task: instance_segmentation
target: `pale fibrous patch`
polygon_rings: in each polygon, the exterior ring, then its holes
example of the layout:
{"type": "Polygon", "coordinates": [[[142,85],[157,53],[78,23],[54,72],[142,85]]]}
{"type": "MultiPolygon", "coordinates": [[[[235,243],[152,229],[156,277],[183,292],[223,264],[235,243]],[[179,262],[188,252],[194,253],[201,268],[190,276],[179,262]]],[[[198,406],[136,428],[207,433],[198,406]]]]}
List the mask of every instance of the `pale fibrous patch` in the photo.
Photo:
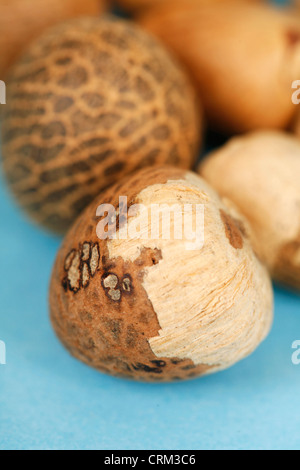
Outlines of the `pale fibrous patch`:
{"type": "MultiPolygon", "coordinates": [[[[196,250],[187,250],[185,240],[179,240],[174,237],[169,240],[136,238],[124,240],[110,239],[107,244],[110,259],[121,257],[124,261],[135,262],[144,249],[161,250],[160,262],[144,269],[142,284],[157,316],[160,327],[159,334],[149,339],[150,348],[158,358],[168,358],[189,359],[196,365],[209,365],[207,374],[226,368],[250,354],[266,336],[271,326],[273,315],[273,297],[270,279],[265,269],[256,258],[247,239],[243,240],[243,248],[238,249],[228,242],[228,234],[224,229],[224,224],[220,215],[220,209],[230,214],[230,209],[223,204],[213,190],[201,178],[191,173],[187,173],[181,180],[170,180],[166,183],[148,186],[136,196],[137,202],[147,207],[154,203],[167,204],[205,204],[204,243],[203,248],[196,250]]],[[[141,213],[136,215],[142,227],[141,213]]],[[[136,220],[132,217],[128,224],[135,224],[136,220]]],[[[145,217],[149,215],[146,210],[145,217]]]]}
{"type": "Polygon", "coordinates": [[[119,285],[119,280],[117,276],[114,274],[108,274],[107,276],[103,278],[103,285],[106,291],[107,291],[107,295],[113,300],[118,302],[121,298],[121,293],[120,289],[117,289],[118,283],[119,285]]]}
{"type": "Polygon", "coordinates": [[[91,247],[89,243],[84,243],[82,249],[82,261],[88,261],[90,257],[90,253],[91,247]]]}
{"type": "Polygon", "coordinates": [[[121,283],[119,282],[119,278],[116,274],[112,273],[108,273],[103,276],[102,281],[103,288],[105,289],[106,293],[111,300],[116,301],[120,301],[122,296],[122,291],[126,293],[131,293],[132,289],[132,282],[131,278],[127,275],[124,276],[121,283]]]}
{"type": "Polygon", "coordinates": [[[74,251],[76,250],[74,250],[69,253],[69,254],[66,258],[64,267],[67,272],[70,268],[74,257],[76,252],[74,251]]]}
{"type": "Polygon", "coordinates": [[[110,290],[109,295],[111,296],[112,300],[117,301],[119,301],[121,297],[121,293],[120,290],[110,290]]]}
{"type": "Polygon", "coordinates": [[[112,274],[110,274],[104,279],[103,283],[105,288],[115,289],[118,284],[118,277],[116,275],[112,274]]]}
{"type": "Polygon", "coordinates": [[[83,264],[82,271],[82,283],[83,287],[86,287],[88,284],[90,280],[90,278],[88,266],[87,264],[83,264]]]}
{"type": "Polygon", "coordinates": [[[95,244],[92,248],[91,253],[91,257],[89,265],[90,265],[90,271],[92,276],[94,276],[99,266],[100,257],[100,253],[98,244],[95,244]]]}
{"type": "Polygon", "coordinates": [[[299,266],[300,269],[300,245],[299,247],[295,254],[294,261],[295,266],[299,266]]]}
{"type": "Polygon", "coordinates": [[[243,247],[243,238],[242,233],[238,225],[235,221],[228,213],[221,209],[220,214],[221,218],[224,224],[225,232],[228,239],[230,243],[234,248],[238,249],[242,249],[243,247]]]}
{"type": "Polygon", "coordinates": [[[86,288],[89,284],[91,276],[93,278],[99,268],[100,256],[100,252],[98,243],[92,246],[90,242],[86,242],[77,250],[73,249],[67,256],[65,260],[64,267],[67,274],[61,283],[75,293],[77,293],[81,287],[86,288]]]}
{"type": "Polygon", "coordinates": [[[70,266],[68,270],[67,278],[68,278],[70,288],[75,292],[77,292],[80,288],[80,276],[81,278],[80,269],[80,253],[76,252],[74,255],[73,259],[70,266]]]}

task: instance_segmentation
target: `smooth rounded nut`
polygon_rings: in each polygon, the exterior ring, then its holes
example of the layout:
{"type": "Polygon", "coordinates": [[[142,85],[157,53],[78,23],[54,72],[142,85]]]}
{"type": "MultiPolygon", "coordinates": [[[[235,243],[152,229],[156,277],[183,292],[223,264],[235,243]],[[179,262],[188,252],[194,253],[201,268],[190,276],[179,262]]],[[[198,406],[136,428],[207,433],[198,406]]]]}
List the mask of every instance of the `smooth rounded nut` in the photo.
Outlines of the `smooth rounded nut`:
{"type": "Polygon", "coordinates": [[[101,191],[126,175],[141,167],[165,163],[189,169],[196,159],[201,131],[201,125],[194,90],[184,72],[157,41],[130,22],[108,17],[104,18],[85,18],[73,20],[55,27],[32,45],[26,54],[14,69],[7,88],[7,103],[5,107],[2,132],[4,169],[13,192],[20,204],[33,219],[43,226],[59,233],[64,233],[81,211],[101,191]]]}
{"type": "Polygon", "coordinates": [[[291,122],[296,110],[291,99],[292,92],[291,87],[292,82],[297,79],[300,63],[300,23],[295,15],[277,10],[271,6],[239,1],[229,2],[208,3],[201,5],[196,2],[188,2],[176,1],[171,8],[162,6],[148,11],[138,19],[140,24],[160,38],[181,60],[186,66],[199,90],[210,124],[213,128],[226,133],[235,133],[264,128],[286,128],[291,122]]]}
{"type": "Polygon", "coordinates": [[[0,0],[0,48],[1,52],[0,57],[0,78],[4,79],[9,68],[21,54],[26,46],[33,40],[39,36],[45,29],[67,19],[84,15],[99,15],[105,8],[105,0],[35,0],[0,0]]]}
{"type": "Polygon", "coordinates": [[[224,205],[206,182],[195,174],[172,168],[154,168],[142,170],[98,197],[78,220],[68,234],[58,255],[53,272],[50,291],[51,319],[57,335],[72,355],[98,370],[117,376],[146,381],[172,381],[191,378],[225,369],[250,354],[266,336],[271,326],[273,306],[272,287],[268,273],[252,251],[243,222],[233,210],[224,205]],[[106,207],[108,219],[102,218],[97,210],[99,204],[109,204],[116,211],[115,215],[106,207]],[[200,244],[190,246],[195,240],[191,235],[192,225],[200,244]],[[119,196],[127,196],[128,212],[123,201],[120,205],[119,196]],[[204,211],[204,228],[196,214],[204,211]],[[161,222],[155,211],[158,207],[163,215],[161,222]],[[169,220],[170,230],[163,231],[164,223],[169,220]],[[117,231],[114,238],[112,228],[116,220],[117,231]],[[101,236],[106,230],[111,236],[107,239],[101,236]],[[113,225],[105,230],[107,219],[113,225]],[[184,227],[183,236],[177,230],[184,227]],[[126,213],[128,217],[128,227],[125,220],[126,213]]]}
{"type": "Polygon", "coordinates": [[[262,260],[266,263],[274,278],[299,289],[300,285],[300,186],[299,182],[300,170],[300,142],[288,134],[272,131],[253,133],[239,138],[235,138],[222,148],[214,153],[205,160],[199,169],[200,174],[223,196],[233,201],[250,223],[251,227],[251,236],[254,248],[262,260]]]}

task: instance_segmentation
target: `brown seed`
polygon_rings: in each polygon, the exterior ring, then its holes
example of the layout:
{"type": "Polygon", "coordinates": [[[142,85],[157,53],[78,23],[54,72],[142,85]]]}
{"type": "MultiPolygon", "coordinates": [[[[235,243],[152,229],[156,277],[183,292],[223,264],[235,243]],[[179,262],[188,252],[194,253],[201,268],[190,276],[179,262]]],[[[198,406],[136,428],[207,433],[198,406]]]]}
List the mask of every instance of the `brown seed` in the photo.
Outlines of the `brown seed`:
{"type": "Polygon", "coordinates": [[[56,232],[63,233],[93,198],[101,191],[136,169],[144,166],[171,163],[183,168],[190,168],[197,154],[201,129],[194,90],[185,74],[158,42],[130,22],[109,18],[85,18],[70,21],[52,29],[30,47],[27,53],[14,69],[9,82],[2,130],[4,169],[13,192],[20,204],[36,222],[56,232]],[[131,106],[119,106],[121,102],[131,106]]]}
{"type": "MultiPolygon", "coordinates": [[[[68,234],[58,255],[53,272],[50,291],[51,319],[56,332],[63,343],[74,356],[99,370],[113,375],[146,381],[167,381],[187,379],[225,369],[250,354],[267,335],[272,321],[272,288],[268,274],[253,252],[249,241],[243,234],[243,222],[237,212],[222,203],[217,195],[203,179],[194,174],[169,167],[143,170],[102,194],[88,207],[68,234]],[[160,223],[151,212],[151,204],[162,204],[163,212],[167,216],[169,206],[179,205],[179,213],[183,213],[185,207],[204,205],[205,221],[205,239],[203,248],[187,249],[188,233],[179,240],[174,229],[175,218],[171,218],[169,238],[122,237],[118,230],[116,239],[98,240],[96,233],[98,220],[95,216],[99,203],[111,204],[118,211],[119,195],[127,195],[129,201],[144,205],[147,211],[141,211],[141,205],[129,219],[128,235],[138,222],[155,233],[160,223]],[[87,244],[98,247],[99,264],[95,274],[86,285],[81,274],[82,264],[77,261],[87,244]],[[89,321],[81,312],[89,312],[89,321]],[[73,282],[66,283],[66,277],[73,282]],[[89,230],[92,223],[94,230],[89,230]]],[[[197,219],[193,211],[193,227],[197,219]]]]}
{"type": "Polygon", "coordinates": [[[97,15],[104,10],[105,6],[106,0],[54,0],[41,2],[41,0],[0,0],[0,48],[1,52],[0,57],[0,78],[4,79],[9,68],[21,54],[26,46],[46,29],[55,24],[73,17],[77,17],[83,15],[97,15]]]}
{"type": "Polygon", "coordinates": [[[248,220],[250,225],[250,235],[255,251],[266,264],[275,279],[300,289],[300,186],[299,182],[300,170],[300,145],[299,140],[285,133],[276,131],[254,133],[241,137],[232,139],[229,143],[208,157],[199,167],[200,174],[223,196],[233,201],[248,220]]]}
{"type": "Polygon", "coordinates": [[[300,23],[297,16],[279,11],[272,6],[249,1],[245,2],[238,0],[213,2],[209,1],[205,2],[174,0],[172,7],[167,4],[148,10],[140,16],[139,23],[160,38],[181,60],[186,66],[198,88],[208,118],[212,127],[226,133],[236,133],[263,128],[286,128],[291,122],[296,111],[291,99],[291,83],[297,79],[300,62],[300,23]]]}

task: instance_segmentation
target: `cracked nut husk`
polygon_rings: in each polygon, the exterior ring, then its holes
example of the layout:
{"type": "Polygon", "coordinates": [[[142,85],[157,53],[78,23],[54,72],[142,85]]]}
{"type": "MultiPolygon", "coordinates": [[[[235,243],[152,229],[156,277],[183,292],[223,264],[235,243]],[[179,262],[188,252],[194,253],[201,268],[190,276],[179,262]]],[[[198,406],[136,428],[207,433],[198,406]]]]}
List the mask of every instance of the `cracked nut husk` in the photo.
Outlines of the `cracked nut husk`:
{"type": "Polygon", "coordinates": [[[235,209],[222,203],[213,189],[197,174],[169,167],[142,170],[102,194],[85,211],[70,230],[58,254],[53,272],[50,290],[50,307],[52,324],[59,338],[73,356],[101,371],[116,376],[144,381],[174,381],[192,378],[226,369],[252,353],[269,332],[273,316],[273,294],[269,274],[254,254],[247,235],[247,228],[235,209]],[[116,224],[116,233],[113,238],[110,225],[107,231],[111,236],[107,240],[100,236],[99,224],[104,224],[106,218],[98,214],[99,204],[109,204],[117,214],[116,218],[107,216],[109,221],[116,224]],[[152,213],[153,207],[159,207],[169,224],[170,231],[163,232],[164,223],[152,213]],[[202,242],[192,248],[192,232],[186,231],[188,219],[202,242]],[[127,196],[127,228],[124,233],[125,213],[119,202],[122,196],[127,196]],[[203,208],[204,225],[198,224],[197,207],[203,208]],[[167,218],[169,211],[175,204],[177,217],[167,218]],[[184,220],[184,229],[181,238],[175,228],[181,228],[184,220]]]}
{"type": "Polygon", "coordinates": [[[184,71],[180,67],[157,41],[132,23],[111,17],[93,18],[86,17],[63,23],[49,31],[29,48],[27,52],[14,68],[7,87],[7,104],[4,108],[2,135],[4,167],[7,179],[14,195],[21,206],[37,223],[54,232],[65,233],[84,208],[103,190],[123,177],[142,167],[160,164],[169,164],[188,169],[194,164],[199,148],[201,125],[194,90],[184,71]]]}
{"type": "MultiPolygon", "coordinates": [[[[145,11],[150,10],[156,7],[163,6],[167,5],[170,9],[174,8],[174,0],[117,0],[117,4],[123,8],[127,11],[132,12],[130,13],[138,14],[145,11]]],[[[185,4],[192,3],[194,2],[197,5],[203,5],[207,3],[214,3],[218,4],[218,2],[226,3],[231,2],[238,1],[261,2],[266,0],[184,0],[185,4]]],[[[178,0],[175,0],[175,4],[178,0]]]]}

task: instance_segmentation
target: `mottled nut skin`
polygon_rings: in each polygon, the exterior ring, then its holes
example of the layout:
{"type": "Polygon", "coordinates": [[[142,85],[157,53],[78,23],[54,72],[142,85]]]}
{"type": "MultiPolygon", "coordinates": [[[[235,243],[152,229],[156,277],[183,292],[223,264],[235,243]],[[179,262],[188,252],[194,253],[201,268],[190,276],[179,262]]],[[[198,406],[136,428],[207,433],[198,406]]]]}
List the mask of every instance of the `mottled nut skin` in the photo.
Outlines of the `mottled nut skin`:
{"type": "MultiPolygon", "coordinates": [[[[145,381],[174,381],[191,378],[225,369],[252,352],[268,333],[272,320],[272,290],[269,276],[252,251],[243,222],[237,218],[236,212],[222,204],[215,192],[197,175],[172,168],[154,168],[142,170],[98,197],[81,216],[68,234],[59,252],[53,272],[50,291],[51,320],[58,336],[72,355],[100,371],[121,377],[145,381]],[[111,204],[118,210],[119,196],[128,196],[128,207],[137,204],[149,205],[158,203],[170,205],[179,204],[182,210],[185,204],[205,204],[205,243],[201,250],[187,251],[185,240],[159,238],[155,240],[135,238],[104,240],[97,239],[96,228],[101,219],[95,216],[98,204],[111,204]]],[[[141,214],[137,213],[129,218],[129,226],[135,225],[141,214]]],[[[117,224],[118,235],[124,215],[120,208],[117,224]]],[[[148,219],[140,221],[149,231],[153,219],[148,219]]]]}
{"type": "Polygon", "coordinates": [[[140,167],[164,163],[172,164],[188,169],[193,163],[198,150],[200,126],[194,91],[184,73],[159,43],[132,23],[108,17],[76,19],[57,26],[32,45],[27,53],[14,69],[9,82],[2,130],[4,169],[13,192],[20,204],[33,219],[43,226],[56,232],[64,233],[82,210],[99,192],[140,167]]]}
{"type": "Polygon", "coordinates": [[[300,114],[299,105],[296,105],[297,109],[296,115],[293,123],[291,127],[292,132],[299,138],[300,136],[300,114]]]}
{"type": "Polygon", "coordinates": [[[30,42],[36,38],[47,28],[55,24],[65,20],[83,15],[98,15],[105,9],[105,0],[5,0],[0,0],[0,78],[4,79],[10,66],[14,63],[24,49],[30,42]]]}
{"type": "Polygon", "coordinates": [[[300,140],[282,132],[270,131],[252,133],[243,137],[233,139],[225,146],[208,157],[199,168],[200,174],[223,196],[231,199],[249,221],[251,226],[251,236],[253,245],[260,258],[264,261],[275,279],[300,290],[300,140]]]}
{"type": "Polygon", "coordinates": [[[181,60],[186,65],[198,88],[209,121],[212,127],[224,133],[239,133],[264,128],[286,128],[291,122],[296,110],[291,100],[291,84],[297,77],[300,64],[300,23],[297,16],[279,11],[271,6],[253,2],[207,2],[203,5],[194,1],[183,2],[176,0],[170,9],[167,5],[151,9],[139,18],[140,24],[160,38],[181,60]]]}

